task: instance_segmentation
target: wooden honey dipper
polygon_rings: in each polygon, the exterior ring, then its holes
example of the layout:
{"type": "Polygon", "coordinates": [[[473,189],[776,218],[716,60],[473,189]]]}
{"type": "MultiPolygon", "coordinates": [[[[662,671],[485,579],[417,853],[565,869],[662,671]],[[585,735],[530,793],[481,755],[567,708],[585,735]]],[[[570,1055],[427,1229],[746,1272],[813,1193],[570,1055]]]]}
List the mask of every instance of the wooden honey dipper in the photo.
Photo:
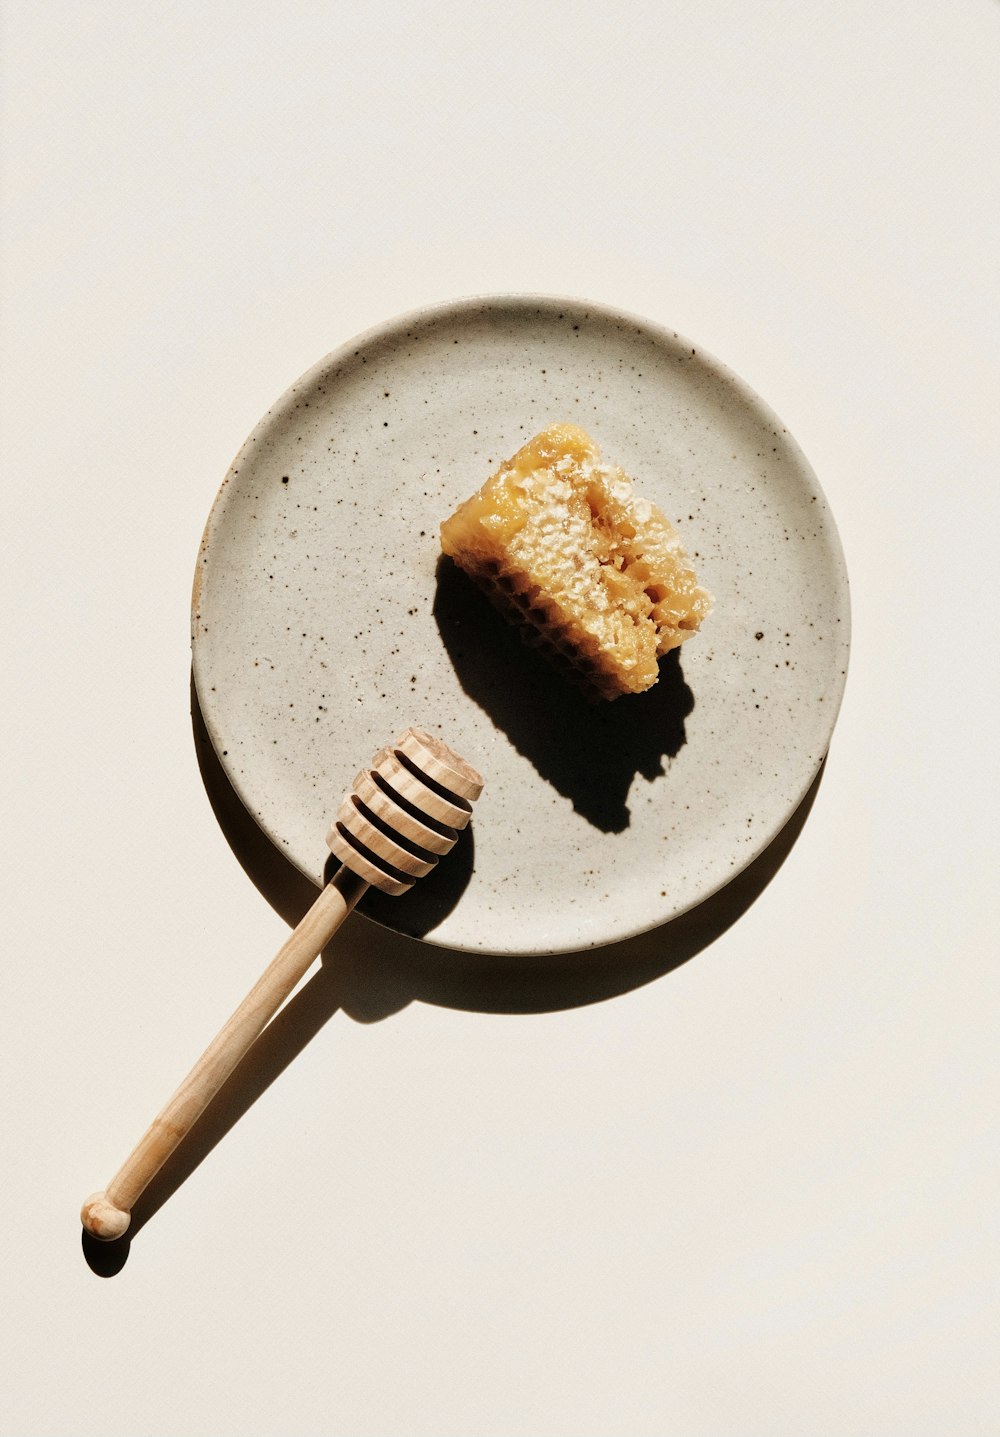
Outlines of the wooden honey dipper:
{"type": "Polygon", "coordinates": [[[380,750],[344,800],[329,833],[327,844],[342,864],[260,978],[189,1073],[104,1191],[89,1198],[81,1210],[82,1225],[95,1237],[110,1241],[123,1235],[129,1226],[132,1207],[370,885],[394,896],[405,893],[451,849],[472,815],[471,805],[484,788],[481,776],[448,746],[419,728],[408,728],[391,747],[380,750]]]}

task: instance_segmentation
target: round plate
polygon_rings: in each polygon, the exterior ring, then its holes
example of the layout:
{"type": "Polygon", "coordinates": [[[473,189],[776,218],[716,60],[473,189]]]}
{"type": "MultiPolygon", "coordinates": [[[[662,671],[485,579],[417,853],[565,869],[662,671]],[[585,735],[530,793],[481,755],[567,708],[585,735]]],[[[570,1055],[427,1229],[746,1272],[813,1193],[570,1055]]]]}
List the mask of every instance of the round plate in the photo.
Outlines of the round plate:
{"type": "Polygon", "coordinates": [[[518,953],[563,952],[618,940],[660,924],[710,896],[762,850],[796,809],[826,753],[846,678],[850,605],[845,567],[832,516],[808,462],[773,412],[724,366],[669,329],[600,305],[535,295],[462,300],[397,318],[351,341],[315,366],[268,411],[240,452],[215,501],[199,556],[192,608],[194,678],[207,729],[233,786],[266,833],[318,885],[326,863],[325,834],[343,795],[371,755],[410,723],[439,734],[485,775],[469,838],[401,900],[368,894],[367,912],[400,931],[463,950],[518,953]],[[674,521],[717,605],[699,634],[662,662],[661,679],[648,693],[592,706],[526,646],[439,551],[438,524],[532,434],[556,420],[580,424],[674,521]]]}

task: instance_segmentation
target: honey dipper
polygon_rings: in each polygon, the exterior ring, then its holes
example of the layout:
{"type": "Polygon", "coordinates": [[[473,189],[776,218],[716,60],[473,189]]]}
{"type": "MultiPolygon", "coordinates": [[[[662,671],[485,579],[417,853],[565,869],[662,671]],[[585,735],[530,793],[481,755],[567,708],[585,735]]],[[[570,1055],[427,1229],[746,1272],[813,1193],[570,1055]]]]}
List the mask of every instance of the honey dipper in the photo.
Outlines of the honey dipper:
{"type": "Polygon", "coordinates": [[[123,1235],[130,1224],[131,1208],[370,885],[394,896],[403,894],[451,849],[471,816],[471,802],[478,798],[484,785],[480,775],[448,746],[419,728],[408,728],[395,743],[377,752],[369,768],[360,773],[337,813],[326,842],[342,864],[247,996],[211,1043],[103,1192],[91,1196],[80,1211],[84,1227],[95,1237],[110,1241],[123,1235]]]}

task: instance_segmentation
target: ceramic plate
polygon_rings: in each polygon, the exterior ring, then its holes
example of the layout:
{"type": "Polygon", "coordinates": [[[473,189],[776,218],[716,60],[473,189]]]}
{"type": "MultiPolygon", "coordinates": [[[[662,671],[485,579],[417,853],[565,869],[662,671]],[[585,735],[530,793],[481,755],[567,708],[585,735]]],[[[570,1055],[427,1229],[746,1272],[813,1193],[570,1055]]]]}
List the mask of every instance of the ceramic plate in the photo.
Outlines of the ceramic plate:
{"type": "Polygon", "coordinates": [[[211,511],[198,563],[192,614],[194,679],[207,728],[231,783],[266,833],[318,885],[327,862],[326,832],[340,799],[371,754],[410,723],[438,733],[483,772],[487,781],[471,830],[445,862],[402,900],[369,893],[364,911],[396,929],[457,949],[528,954],[579,949],[618,940],[664,922],[708,897],[761,852],[799,804],[826,753],[844,686],[849,640],[849,587],[830,509],[804,456],[773,412],[723,365],[668,328],[594,304],[533,295],[462,300],[395,319],[351,341],[315,366],[269,410],[239,453],[211,511]],[[438,524],[528,437],[554,420],[578,423],[675,522],[717,606],[700,633],[662,663],[661,679],[649,693],[591,707],[519,639],[462,575],[439,557],[438,524]]]}

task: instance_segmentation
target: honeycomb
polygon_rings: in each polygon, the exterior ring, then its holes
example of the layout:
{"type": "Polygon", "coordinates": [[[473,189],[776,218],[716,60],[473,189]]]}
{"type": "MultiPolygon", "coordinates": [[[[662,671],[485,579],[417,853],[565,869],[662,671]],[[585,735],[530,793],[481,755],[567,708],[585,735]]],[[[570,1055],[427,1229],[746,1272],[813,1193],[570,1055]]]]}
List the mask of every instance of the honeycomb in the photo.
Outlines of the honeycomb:
{"type": "Polygon", "coordinates": [[[567,424],[553,424],[531,439],[441,525],[441,547],[485,592],[501,613],[521,626],[523,636],[593,697],[609,699],[649,689],[658,679],[657,659],[694,635],[713,605],[712,597],[699,583],[676,530],[656,506],[635,494],[632,482],[620,467],[603,464],[597,443],[580,428],[567,424]]]}

